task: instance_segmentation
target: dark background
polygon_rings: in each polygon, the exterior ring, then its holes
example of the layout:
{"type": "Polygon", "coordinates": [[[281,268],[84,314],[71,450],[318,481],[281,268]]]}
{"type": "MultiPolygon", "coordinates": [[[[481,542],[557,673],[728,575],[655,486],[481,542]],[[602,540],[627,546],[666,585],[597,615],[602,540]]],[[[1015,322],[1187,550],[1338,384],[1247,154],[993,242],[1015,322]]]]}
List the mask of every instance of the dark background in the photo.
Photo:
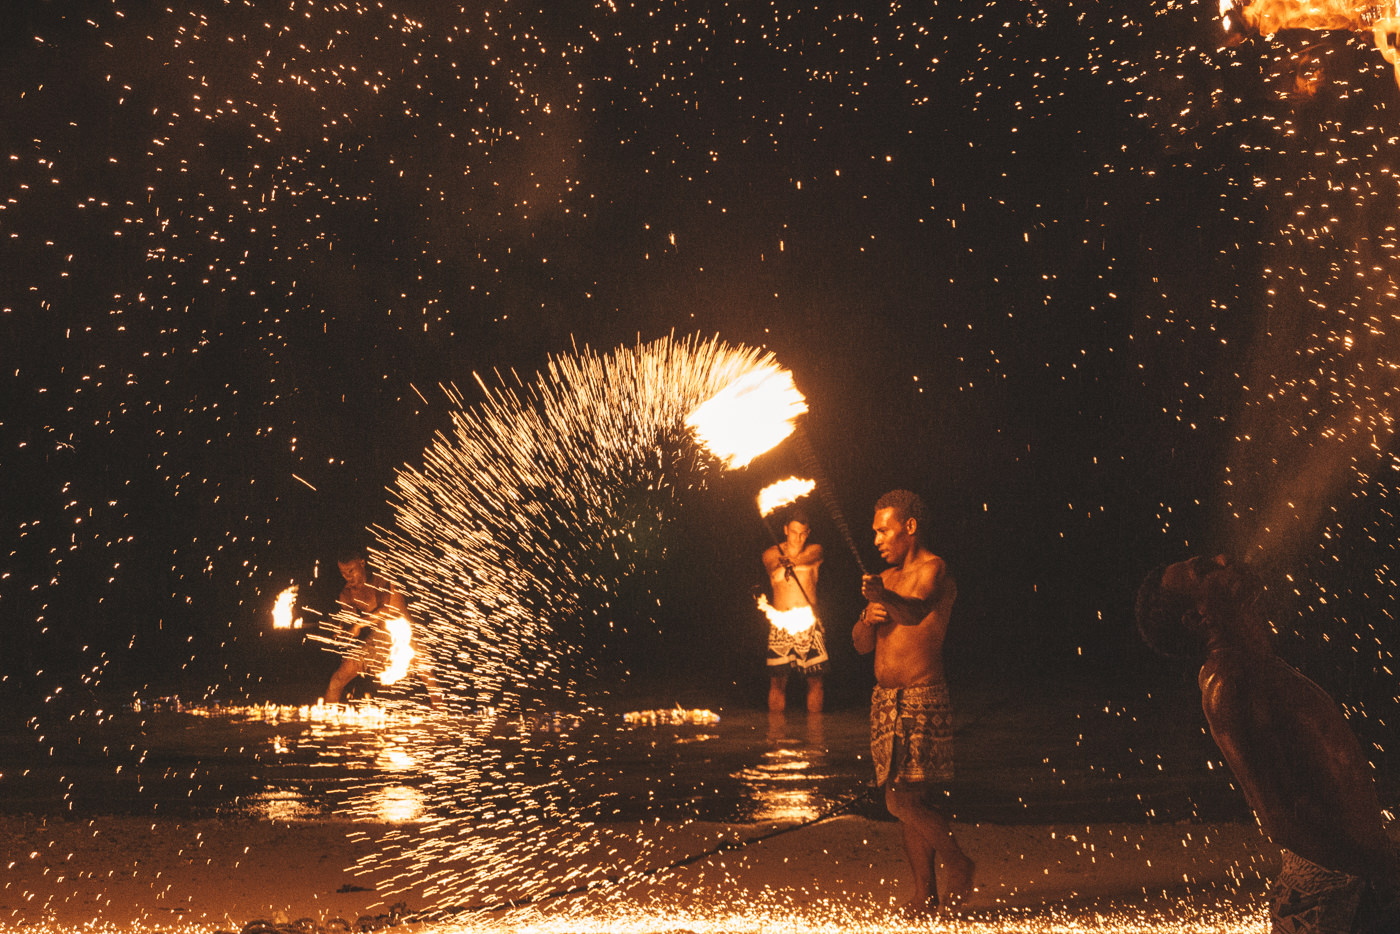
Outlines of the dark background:
{"type": "MultiPolygon", "coordinates": [[[[310,700],[336,660],[267,621],[275,593],[299,582],[305,606],[327,611],[339,586],[333,552],[348,535],[394,520],[386,489],[449,421],[448,384],[471,406],[486,384],[529,379],[551,356],[694,333],[772,350],[809,399],[805,429],[868,564],[870,505],[891,486],[921,491],[932,506],[932,544],[954,567],[961,589],[949,651],[954,679],[1013,698],[1074,690],[1198,728],[1183,670],[1148,656],[1130,629],[1132,591],[1155,562],[1203,548],[1245,552],[1270,572],[1284,653],[1343,699],[1383,770],[1394,720],[1393,443],[1397,95],[1394,75],[1362,35],[1296,34],[1222,50],[1212,4],[1078,2],[435,4],[192,3],[175,7],[56,1],[6,5],[0,28],[0,687],[10,711],[62,711],[163,694],[310,700]]],[[[751,496],[795,464],[786,447],[739,473],[712,473],[676,500],[663,524],[671,550],[627,605],[622,689],[680,689],[746,706],[763,703],[762,625],[751,603],[767,538],[751,496]]],[[[812,504],[828,555],[820,591],[834,649],[830,696],[836,706],[861,704],[871,675],[844,638],[858,606],[858,570],[835,521],[812,504]]]]}

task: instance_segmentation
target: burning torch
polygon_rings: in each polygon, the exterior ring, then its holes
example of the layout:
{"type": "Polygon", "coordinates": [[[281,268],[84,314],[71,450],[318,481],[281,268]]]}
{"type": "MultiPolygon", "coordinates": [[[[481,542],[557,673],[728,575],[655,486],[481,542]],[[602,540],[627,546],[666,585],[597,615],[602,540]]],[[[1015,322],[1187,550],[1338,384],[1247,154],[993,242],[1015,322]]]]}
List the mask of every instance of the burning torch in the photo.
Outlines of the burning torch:
{"type": "MultiPolygon", "coordinates": [[[[744,374],[693,410],[685,419],[685,424],[693,430],[702,445],[731,469],[745,466],[755,458],[776,446],[794,432],[796,418],[808,411],[805,399],[796,388],[791,372],[767,362],[744,374]]],[[[821,492],[824,502],[842,534],[863,575],[868,573],[837,501],[828,484],[790,479],[799,483],[810,483],[821,492]]],[[[802,450],[809,471],[819,478],[823,475],[804,433],[800,433],[803,441],[802,450]]]]}
{"type": "Polygon", "coordinates": [[[272,610],[273,629],[303,629],[303,620],[297,613],[297,603],[298,587],[294,584],[283,590],[277,597],[272,610]]]}

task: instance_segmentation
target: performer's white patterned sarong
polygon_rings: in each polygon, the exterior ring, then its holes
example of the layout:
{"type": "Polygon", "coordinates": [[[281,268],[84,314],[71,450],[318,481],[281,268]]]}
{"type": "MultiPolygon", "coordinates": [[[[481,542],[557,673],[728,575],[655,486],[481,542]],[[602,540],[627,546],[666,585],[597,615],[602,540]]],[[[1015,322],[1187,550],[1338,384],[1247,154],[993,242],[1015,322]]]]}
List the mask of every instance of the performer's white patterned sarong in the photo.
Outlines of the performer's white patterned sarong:
{"type": "Polygon", "coordinates": [[[813,626],[799,633],[791,633],[774,624],[770,624],[767,657],[767,665],[771,668],[785,668],[807,675],[823,674],[829,658],[824,642],[824,636],[819,619],[813,626]]]}

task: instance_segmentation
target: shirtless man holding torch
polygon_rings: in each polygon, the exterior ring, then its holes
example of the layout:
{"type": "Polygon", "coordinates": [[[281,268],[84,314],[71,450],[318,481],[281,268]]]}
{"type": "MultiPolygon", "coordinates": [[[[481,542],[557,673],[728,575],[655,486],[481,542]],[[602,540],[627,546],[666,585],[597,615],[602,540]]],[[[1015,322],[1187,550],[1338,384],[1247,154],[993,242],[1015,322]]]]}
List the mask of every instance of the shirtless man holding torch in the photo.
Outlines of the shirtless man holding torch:
{"type": "MultiPolygon", "coordinates": [[[[385,624],[392,619],[410,620],[404,596],[393,583],[367,569],[365,551],[353,546],[338,556],[337,565],[345,583],[337,601],[341,616],[348,621],[351,639],[358,640],[365,629],[370,631],[367,639],[347,653],[329,681],[324,697],[325,703],[339,703],[346,688],[354,679],[369,670],[383,669],[389,661],[393,645],[385,624]]],[[[417,649],[416,640],[411,640],[415,653],[408,670],[426,686],[431,702],[440,699],[440,691],[424,655],[417,649]]]]}
{"type": "Polygon", "coordinates": [[[811,628],[799,633],[789,632],[771,623],[766,661],[770,676],[769,711],[776,713],[785,711],[789,673],[798,672],[805,676],[807,684],[807,711],[820,714],[824,701],[823,675],[828,659],[820,619],[815,617],[815,596],[819,571],[824,555],[822,545],[809,542],[810,524],[804,511],[791,510],[784,525],[784,541],[768,548],[761,557],[772,584],[774,610],[785,611],[806,607],[812,607],[814,621],[811,628]]]}
{"type": "Polygon", "coordinates": [[[924,542],[925,506],[920,497],[906,490],[887,492],[876,504],[873,525],[876,545],[890,569],[863,579],[862,594],[869,602],[852,630],[853,646],[860,654],[874,653],[875,686],[871,705],[872,757],[889,813],[899,821],[915,887],[915,897],[908,907],[915,913],[956,906],[972,892],[974,864],[958,845],[946,813],[931,801],[937,785],[953,779],[951,708],[944,673],[942,651],[957,586],[944,560],[931,552],[924,542]],[[940,898],[938,877],[941,873],[944,883],[940,898]]]}

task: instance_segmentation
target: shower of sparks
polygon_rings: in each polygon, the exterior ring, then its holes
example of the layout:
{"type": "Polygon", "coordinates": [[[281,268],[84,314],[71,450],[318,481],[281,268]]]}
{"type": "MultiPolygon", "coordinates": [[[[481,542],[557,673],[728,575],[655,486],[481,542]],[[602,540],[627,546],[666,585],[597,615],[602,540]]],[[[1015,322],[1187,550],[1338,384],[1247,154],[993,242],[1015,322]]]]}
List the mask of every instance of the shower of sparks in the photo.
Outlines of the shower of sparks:
{"type": "Polygon", "coordinates": [[[1141,910],[1098,910],[1081,914],[1065,909],[1007,912],[1003,916],[911,921],[887,912],[852,912],[847,906],[803,903],[771,911],[724,907],[706,912],[609,907],[590,911],[515,911],[504,917],[487,921],[440,922],[420,927],[424,934],[651,934],[658,931],[686,931],[695,934],[940,934],[1191,934],[1266,934],[1269,928],[1263,913],[1241,909],[1193,910],[1178,918],[1141,910]]]}
{"type": "Polygon", "coordinates": [[[760,515],[766,518],[775,511],[794,502],[810,493],[815,487],[815,481],[791,477],[767,486],[759,493],[757,499],[760,515]]]}
{"type": "MultiPolygon", "coordinates": [[[[475,368],[533,362],[567,343],[683,328],[805,346],[829,364],[830,389],[857,378],[913,423],[958,429],[900,443],[899,457],[970,502],[963,543],[995,542],[1004,620],[1072,606],[1083,645],[1120,653],[1122,596],[1138,568],[1080,579],[1033,559],[1052,549],[1086,568],[1141,563],[1117,543],[1146,541],[1144,516],[1173,548],[1232,544],[1281,570],[1282,638],[1339,696],[1378,764],[1395,757],[1400,469],[1392,421],[1400,406],[1400,107],[1392,68],[1394,29],[1361,16],[1344,35],[1288,32],[1226,48],[1213,4],[1178,0],[876,4],[447,4],[292,1],[144,5],[13,2],[20,25],[0,36],[0,339],[5,348],[0,464],[6,483],[0,601],[0,691],[48,699],[34,731],[49,741],[88,695],[253,689],[271,584],[305,551],[305,526],[363,513],[432,422],[425,388],[475,368]]],[[[451,703],[483,713],[427,776],[422,811],[446,840],[469,823],[484,833],[426,852],[407,832],[387,859],[418,880],[443,856],[503,879],[539,850],[513,835],[548,826],[575,841],[587,833],[549,754],[560,722],[510,708],[589,666],[548,628],[571,619],[580,631],[658,611],[648,584],[663,555],[666,508],[692,471],[678,430],[633,463],[648,422],[679,425],[688,407],[659,417],[624,392],[673,366],[644,349],[559,360],[533,388],[498,386],[395,485],[400,508],[382,555],[431,621],[422,648],[453,675],[451,703]],[[566,452],[538,443],[555,432],[575,440],[566,452]],[[617,409],[570,396],[575,381],[617,409]]],[[[679,391],[697,405],[740,373],[679,391]]],[[[464,884],[445,870],[427,880],[450,900],[464,884]]],[[[887,428],[876,407],[839,416],[887,428]]],[[[1173,766],[1137,748],[1143,770],[1173,766]]],[[[540,886],[531,867],[517,873],[524,892],[540,886]]]]}
{"type": "Polygon", "coordinates": [[[778,610],[772,606],[764,595],[758,595],[757,600],[758,608],[765,614],[771,623],[787,633],[796,635],[810,630],[817,623],[812,606],[804,606],[786,610],[778,610]]]}
{"type": "Polygon", "coordinates": [[[807,411],[805,400],[795,387],[791,373],[774,365],[745,374],[705,401],[686,417],[685,424],[693,429],[701,443],[730,469],[743,467],[787,438],[795,428],[795,419],[807,411]]]}
{"type": "Polygon", "coordinates": [[[296,604],[298,588],[294,585],[283,590],[276,599],[272,612],[274,629],[302,628],[303,624],[302,618],[296,614],[297,608],[296,604]]]}
{"type": "MultiPolygon", "coordinates": [[[[603,354],[588,351],[554,358],[534,382],[494,387],[479,379],[483,400],[469,407],[455,390],[451,431],[440,434],[424,453],[422,466],[401,469],[394,484],[395,519],[375,550],[375,563],[413,595],[424,643],[455,710],[477,711],[486,707],[529,713],[576,695],[607,656],[607,644],[629,626],[656,624],[618,606],[618,593],[655,577],[678,495],[703,483],[706,471],[683,427],[686,415],[726,386],[792,385],[770,354],[712,340],[666,338],[603,354]]],[[[404,886],[428,884],[442,905],[520,899],[556,883],[563,866],[589,847],[589,826],[570,809],[590,763],[577,760],[567,774],[547,767],[549,741],[533,727],[499,734],[490,724],[463,734],[459,745],[415,754],[435,764],[420,788],[425,805],[419,829],[401,834],[361,865],[378,869],[392,864],[404,886]]],[[[614,865],[595,867],[596,873],[626,871],[614,865]]],[[[434,733],[424,733],[424,742],[441,743],[434,733]]]]}
{"type": "Polygon", "coordinates": [[[1078,916],[1073,910],[1051,909],[1033,912],[1007,912],[1004,918],[931,919],[922,923],[884,914],[853,913],[848,907],[819,905],[786,906],[774,912],[739,908],[697,912],[630,912],[616,909],[599,913],[554,913],[532,919],[533,911],[485,924],[467,922],[437,926],[431,934],[648,934],[658,931],[685,931],[703,934],[923,934],[1143,934],[1265,934],[1270,929],[1264,913],[1239,909],[1190,911],[1185,918],[1172,918],[1148,911],[1100,910],[1078,916]]]}

